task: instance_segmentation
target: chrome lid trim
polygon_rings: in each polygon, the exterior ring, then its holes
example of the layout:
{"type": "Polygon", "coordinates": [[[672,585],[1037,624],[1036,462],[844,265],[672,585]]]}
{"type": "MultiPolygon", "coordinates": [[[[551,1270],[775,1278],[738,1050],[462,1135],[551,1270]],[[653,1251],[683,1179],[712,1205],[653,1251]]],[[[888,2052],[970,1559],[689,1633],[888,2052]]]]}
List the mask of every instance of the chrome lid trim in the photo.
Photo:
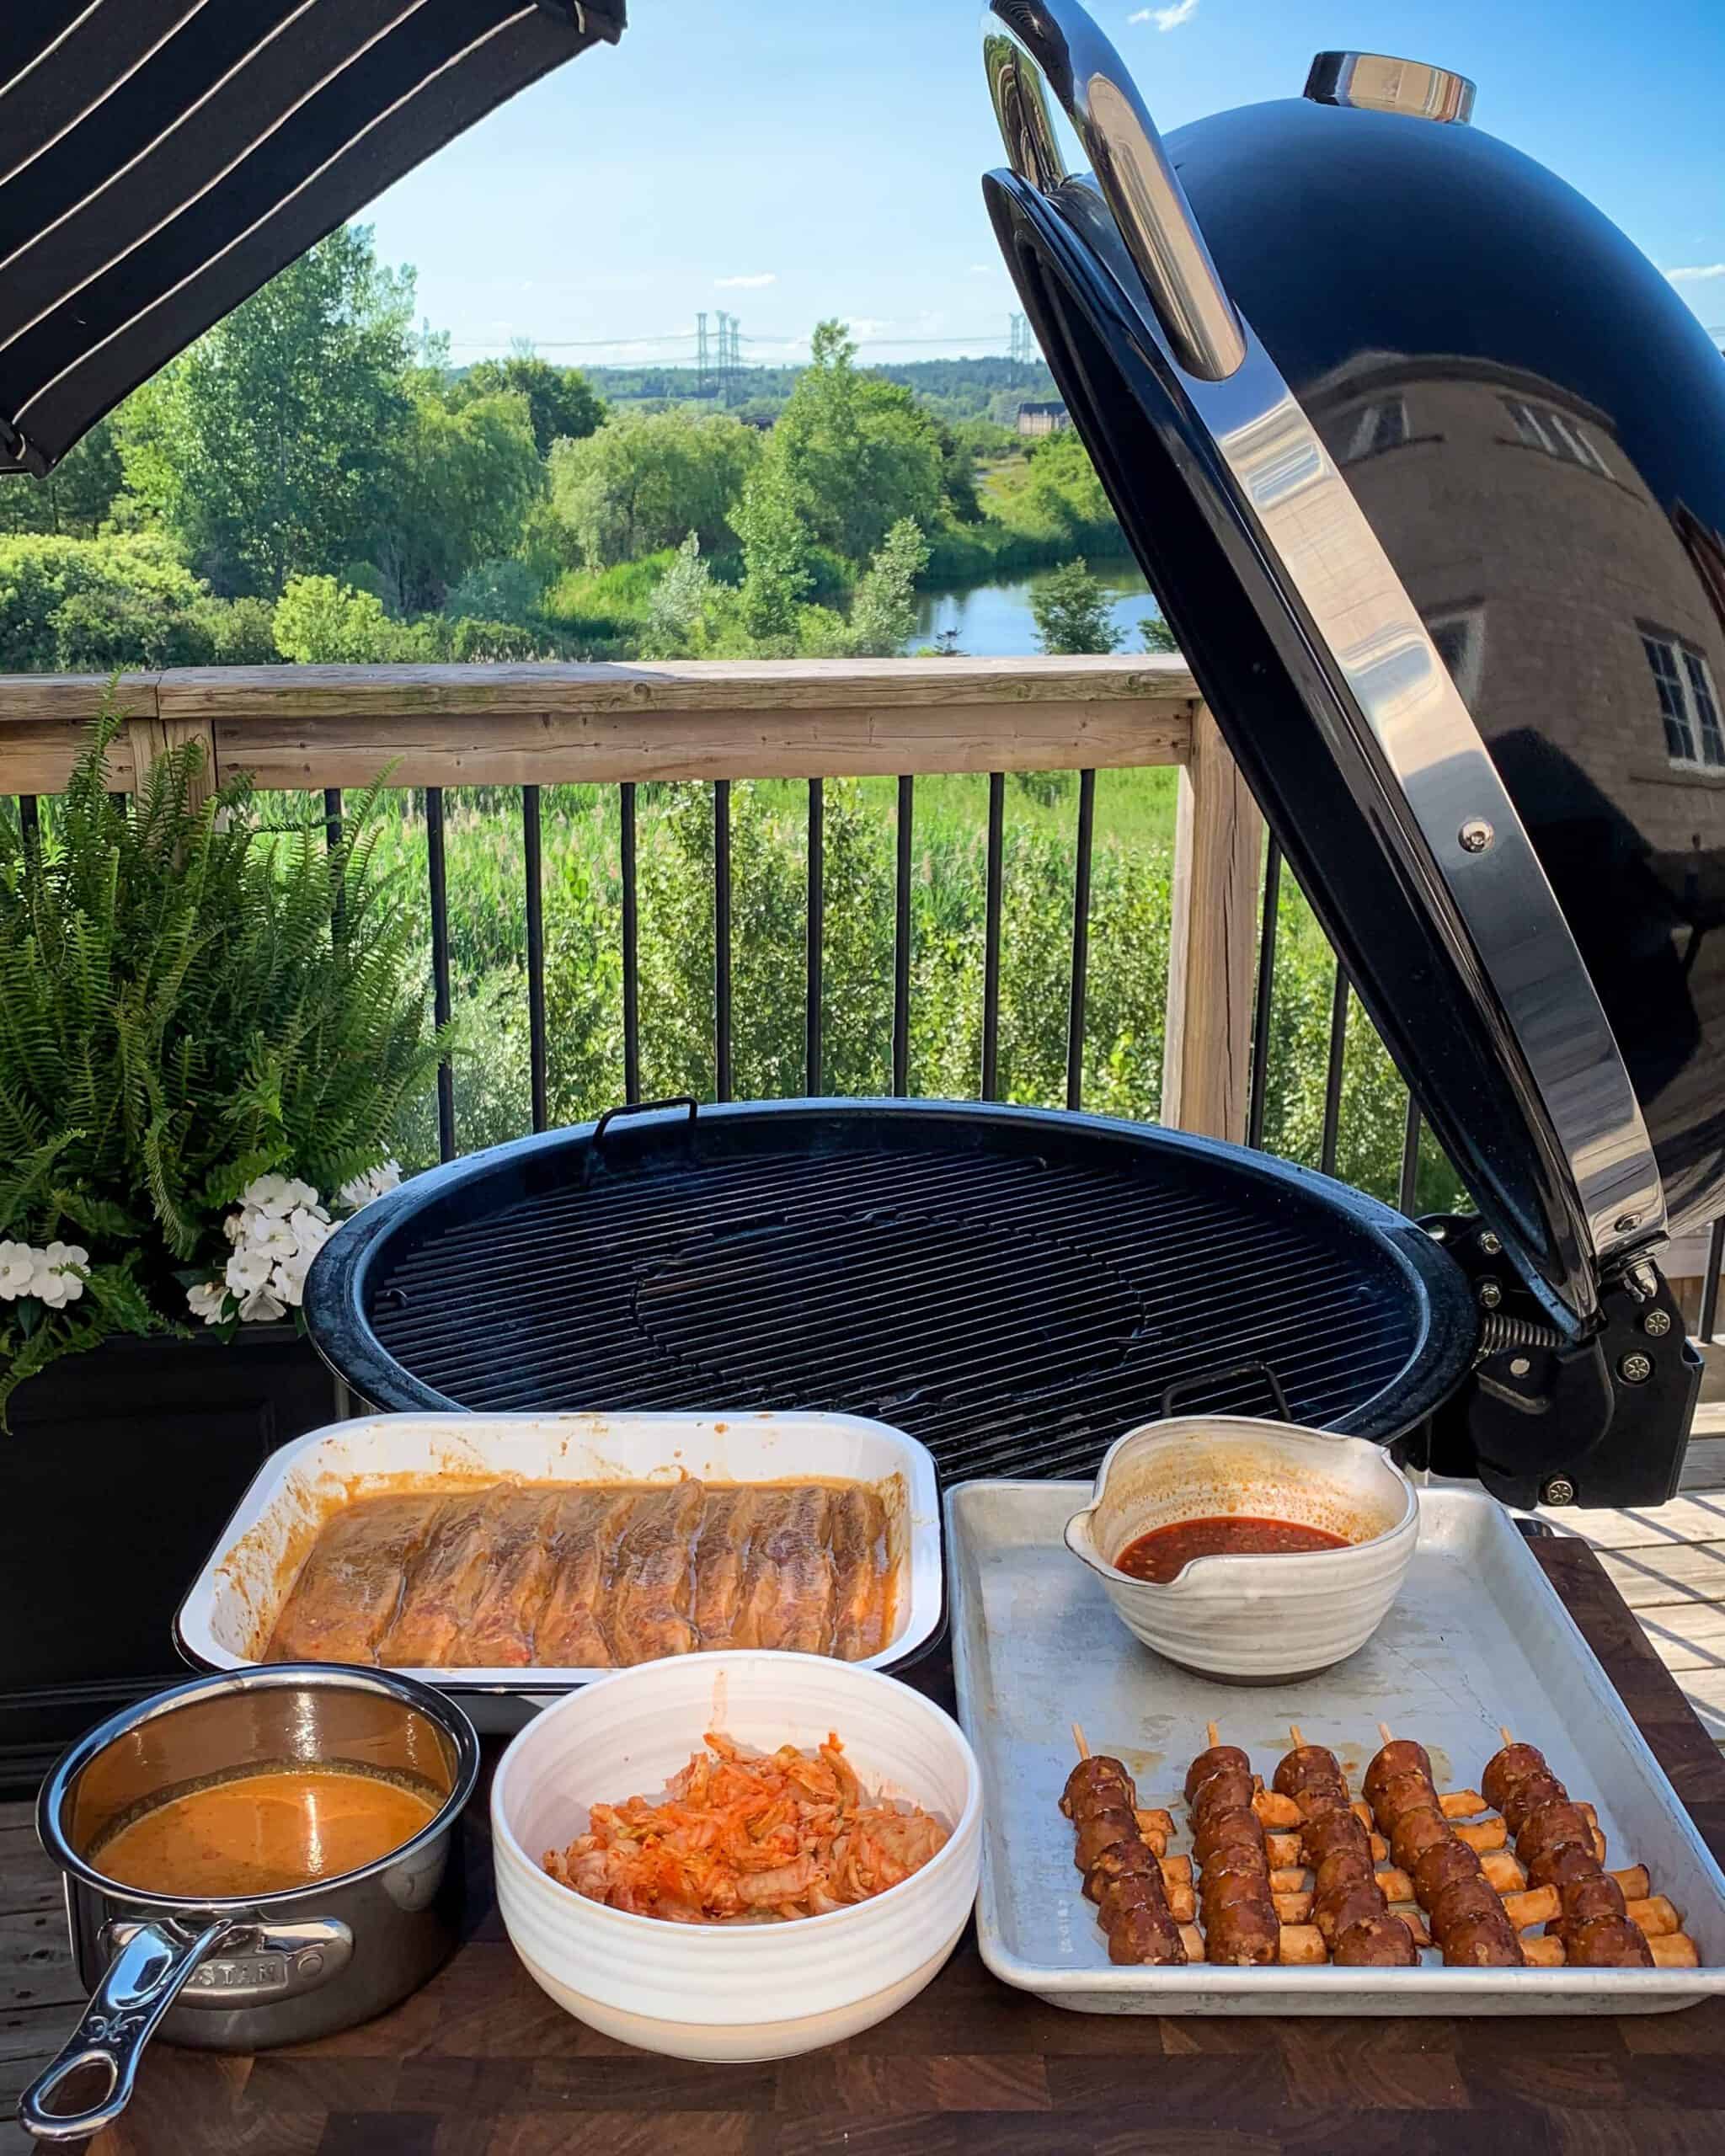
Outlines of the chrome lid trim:
{"type": "MultiPolygon", "coordinates": [[[[1509,792],[1418,611],[1353,492],[1279,368],[1222,294],[1245,342],[1242,363],[1221,379],[1194,371],[1183,359],[1116,197],[1101,170],[1081,193],[1102,197],[1144,288],[1135,292],[1108,265],[1131,312],[1176,366],[1192,411],[1222,456],[1264,550],[1347,695],[1338,699],[1339,715],[1399,789],[1412,819],[1386,825],[1407,873],[1420,887],[1477,1003],[1500,1011],[1542,1103],[1573,1182],[1578,1241],[1598,1272],[1658,1246],[1667,1233],[1664,1186],[1637,1098],[1594,983],[1509,792]]],[[[991,13],[1008,21],[1023,67],[1040,64],[1020,27],[1034,19],[1044,49],[1118,58],[1074,0],[991,0],[991,13]]],[[[1139,123],[1161,157],[1153,127],[1124,70],[1103,110],[1088,99],[1080,136],[1118,170],[1118,131],[1139,123]]],[[[1076,239],[1096,251],[1073,217],[1073,182],[1049,195],[1076,239]]],[[[1596,1310],[1597,1278],[1569,1283],[1578,1315],[1596,1310]]],[[[1199,249],[1204,244],[1182,189],[1178,204],[1199,249]]],[[[1067,84],[1055,77],[1053,88],[1078,125],[1067,84]]]]}
{"type": "Polygon", "coordinates": [[[1153,123],[1115,49],[1076,0],[991,0],[983,24],[985,66],[1007,157],[1019,176],[1048,194],[1067,175],[1054,135],[1046,92],[1051,88],[1075,129],[1166,334],[1184,371],[1206,380],[1224,380],[1242,363],[1246,350],[1243,331],[1153,123]]]}
{"type": "Polygon", "coordinates": [[[1303,93],[1309,100],[1339,106],[1396,113],[1442,123],[1466,125],[1471,118],[1477,93],[1475,83],[1461,74],[1424,63],[1391,56],[1350,51],[1323,51],[1313,59],[1303,93]]]}

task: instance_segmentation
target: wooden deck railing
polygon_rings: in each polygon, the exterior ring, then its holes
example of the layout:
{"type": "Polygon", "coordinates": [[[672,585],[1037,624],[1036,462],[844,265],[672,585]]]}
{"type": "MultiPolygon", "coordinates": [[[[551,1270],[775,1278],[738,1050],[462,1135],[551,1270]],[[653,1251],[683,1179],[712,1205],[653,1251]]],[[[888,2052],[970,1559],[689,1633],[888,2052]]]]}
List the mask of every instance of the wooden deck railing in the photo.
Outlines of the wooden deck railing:
{"type": "MultiPolygon", "coordinates": [[[[889,776],[1178,766],[1179,774],[1162,1118],[1188,1130],[1240,1140],[1246,1135],[1263,825],[1183,662],[1151,656],[1115,658],[237,669],[126,675],[116,686],[126,728],[109,761],[115,790],[133,790],[152,760],[181,741],[200,742],[211,784],[243,770],[261,787],[311,791],[366,785],[391,764],[393,785],[427,788],[435,882],[441,882],[441,788],[485,783],[529,788],[529,863],[537,862],[537,787],[555,783],[889,776]]],[[[0,794],[33,797],[57,791],[109,685],[91,677],[0,676],[0,794]]],[[[1078,1096],[1092,780],[1081,786],[1076,866],[1072,1100],[1078,1096]]],[[[998,937],[998,845],[991,846],[991,932],[998,937]]],[[[900,923],[908,919],[908,854],[900,850],[900,923]]],[[[729,994],[729,955],[720,937],[723,989],[729,994]]]]}

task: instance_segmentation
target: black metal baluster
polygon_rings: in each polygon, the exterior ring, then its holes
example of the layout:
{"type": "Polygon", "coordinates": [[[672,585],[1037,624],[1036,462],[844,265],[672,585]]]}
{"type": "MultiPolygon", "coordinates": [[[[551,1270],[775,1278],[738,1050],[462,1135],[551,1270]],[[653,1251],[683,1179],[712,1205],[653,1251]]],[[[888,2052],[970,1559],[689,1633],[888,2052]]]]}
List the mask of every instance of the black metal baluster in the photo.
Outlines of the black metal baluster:
{"type": "Polygon", "coordinates": [[[624,1091],[626,1102],[633,1103],[641,1098],[639,1056],[638,958],[636,803],[636,782],[622,782],[620,787],[623,1027],[624,1035],[624,1091]]]}
{"type": "Polygon", "coordinates": [[[1335,1171],[1348,1011],[1349,985],[1344,968],[1338,957],[1332,1001],[1321,1153],[1321,1168],[1327,1175],[1335,1171]]]}
{"type": "Polygon", "coordinates": [[[1088,929],[1094,815],[1095,771],[1088,769],[1080,772],[1077,831],[1075,862],[1071,966],[1067,1051],[1066,1107],[1076,1112],[1081,1104],[1083,1038],[1087,985],[1088,929]]]}
{"type": "Polygon", "coordinates": [[[1247,1142],[1252,1149],[1262,1149],[1268,1092],[1268,1066],[1274,984],[1274,968],[1279,919],[1281,852],[1274,836],[1269,837],[1267,846],[1249,1083],[1247,1142]]]}
{"type": "Polygon", "coordinates": [[[824,782],[816,776],[808,782],[807,895],[805,1043],[805,1095],[818,1097],[822,1090],[822,1035],[824,975],[824,782]]]}
{"type": "Polygon", "coordinates": [[[19,795],[17,798],[21,834],[27,837],[36,837],[40,832],[40,809],[38,796],[34,795],[19,795]]]}
{"type": "Polygon", "coordinates": [[[530,1080],[532,1129],[537,1133],[547,1128],[547,1034],[543,934],[541,800],[539,786],[530,784],[522,787],[522,802],[528,1004],[530,1027],[530,1080]]]}
{"type": "Polygon", "coordinates": [[[1413,1216],[1416,1201],[1422,1118],[1418,1102],[1410,1095],[1406,1119],[1398,1197],[1399,1209],[1405,1214],[1413,1216]]]}
{"type": "Polygon", "coordinates": [[[1709,1237],[1706,1277],[1703,1283],[1699,1331],[1704,1347],[1712,1344],[1717,1328],[1722,1268],[1725,1268],[1725,1217],[1713,1222],[1709,1237]]]}
{"type": "Polygon", "coordinates": [[[1003,892],[1003,835],[1005,775],[998,772],[990,774],[989,785],[985,894],[981,1095],[985,1101],[998,1098],[998,1069],[1001,942],[1003,892]]]}
{"type": "Polygon", "coordinates": [[[730,781],[720,779],[714,782],[714,880],[716,1100],[725,1102],[732,1097],[732,1004],[730,781]]]}
{"type": "Polygon", "coordinates": [[[910,990],[911,944],[911,881],[915,777],[905,775],[898,779],[894,970],[894,1012],[892,1051],[894,1096],[902,1097],[908,1094],[910,1053],[910,990]]]}
{"type": "MultiPolygon", "coordinates": [[[[332,855],[342,846],[344,835],[342,789],[326,787],[323,791],[326,852],[332,855]]],[[[331,899],[333,937],[340,940],[344,929],[345,893],[344,879],[333,879],[331,899]]]]}
{"type": "MultiPolygon", "coordinates": [[[[429,786],[425,791],[431,928],[435,1019],[440,1027],[448,1023],[451,1009],[450,980],[443,790],[429,786]]],[[[437,1086],[440,1158],[446,1162],[455,1156],[456,1146],[452,1065],[446,1056],[439,1064],[437,1086]]]]}

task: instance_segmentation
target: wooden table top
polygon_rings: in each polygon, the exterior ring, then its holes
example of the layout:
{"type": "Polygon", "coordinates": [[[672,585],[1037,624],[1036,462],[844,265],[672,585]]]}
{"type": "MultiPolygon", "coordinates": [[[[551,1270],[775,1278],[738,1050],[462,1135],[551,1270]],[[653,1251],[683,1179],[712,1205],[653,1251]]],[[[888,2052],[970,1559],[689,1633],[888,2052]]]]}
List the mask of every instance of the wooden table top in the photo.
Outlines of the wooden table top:
{"type": "MultiPolygon", "coordinates": [[[[523,1973],[492,1903],[482,1817],[473,1836],[477,1923],[456,1958],[425,1989],[386,2017],[337,2038],[252,2059],[152,2048],[126,2121],[90,2147],[96,2156],[813,2156],[828,2149],[894,2156],[1039,2156],[1081,2149],[1228,2156],[1336,2151],[1338,2156],[1697,2156],[1725,2149],[1725,2001],[1655,2016],[1508,2020],[1102,2017],[1054,2009],[992,1979],[968,1935],[940,1977],[892,2020],[833,2049],[786,2062],[724,2068],[648,2056],[595,2034],[564,2015],[523,1973]]],[[[1725,1765],[1592,1554],[1580,1541],[1547,1540],[1533,1545],[1716,1854],[1725,1854],[1725,1765]]],[[[950,1667],[943,1658],[915,1674],[923,1687],[950,1704],[950,1667]]]]}

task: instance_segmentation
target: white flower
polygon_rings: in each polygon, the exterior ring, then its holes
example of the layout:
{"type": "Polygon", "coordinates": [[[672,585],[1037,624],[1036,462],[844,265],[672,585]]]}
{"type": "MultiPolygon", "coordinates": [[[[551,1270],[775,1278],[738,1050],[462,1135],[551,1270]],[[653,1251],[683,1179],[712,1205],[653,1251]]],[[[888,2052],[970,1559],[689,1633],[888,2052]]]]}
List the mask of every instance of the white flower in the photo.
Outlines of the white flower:
{"type": "Polygon", "coordinates": [[[235,1239],[237,1248],[275,1258],[291,1255],[296,1246],[295,1235],[288,1221],[251,1208],[242,1215],[240,1231],[235,1239]]]}
{"type": "Polygon", "coordinates": [[[335,1203],[350,1212],[356,1211],[374,1198],[398,1187],[401,1181],[401,1171],[398,1162],[392,1158],[343,1185],[337,1194],[335,1203]]]}
{"type": "Polygon", "coordinates": [[[234,1251],[225,1269],[224,1277],[227,1289],[238,1298],[243,1299],[268,1286],[274,1261],[270,1254],[243,1246],[234,1251]]]}
{"type": "Polygon", "coordinates": [[[272,1294],[291,1307],[300,1307],[302,1304],[305,1280],[316,1252],[307,1251],[281,1261],[275,1265],[270,1278],[270,1289],[272,1294]]]}
{"type": "Polygon", "coordinates": [[[244,1211],[231,1212],[224,1217],[222,1225],[225,1236],[231,1245],[238,1244],[245,1233],[245,1224],[249,1215],[244,1211]]]}
{"type": "Polygon", "coordinates": [[[222,1321],[228,1292],[225,1284],[218,1280],[197,1283],[188,1289],[188,1302],[194,1315],[201,1318],[206,1325],[213,1326],[222,1321]]]}
{"type": "Polygon", "coordinates": [[[285,1315],[284,1307],[268,1289],[267,1285],[261,1285],[245,1295],[241,1302],[239,1314],[242,1321],[247,1322],[267,1322],[280,1319],[285,1315]]]}
{"type": "Polygon", "coordinates": [[[315,1254],[334,1231],[334,1225],[320,1207],[314,1209],[298,1208],[291,1217],[288,1224],[300,1254],[309,1256],[315,1254]]]}
{"type": "Polygon", "coordinates": [[[88,1267],[90,1254],[83,1247],[54,1241],[36,1255],[30,1291],[49,1308],[58,1309],[83,1297],[84,1282],[72,1267],[88,1267]]]}
{"type": "Polygon", "coordinates": [[[36,1267],[36,1255],[27,1244],[10,1241],[0,1241],[0,1299],[13,1301],[19,1295],[31,1293],[36,1267]]]}
{"type": "Polygon", "coordinates": [[[319,1197],[314,1187],[299,1180],[288,1178],[274,1172],[256,1178],[241,1193],[242,1206],[275,1218],[284,1218],[299,1205],[316,1206],[319,1197]]]}

